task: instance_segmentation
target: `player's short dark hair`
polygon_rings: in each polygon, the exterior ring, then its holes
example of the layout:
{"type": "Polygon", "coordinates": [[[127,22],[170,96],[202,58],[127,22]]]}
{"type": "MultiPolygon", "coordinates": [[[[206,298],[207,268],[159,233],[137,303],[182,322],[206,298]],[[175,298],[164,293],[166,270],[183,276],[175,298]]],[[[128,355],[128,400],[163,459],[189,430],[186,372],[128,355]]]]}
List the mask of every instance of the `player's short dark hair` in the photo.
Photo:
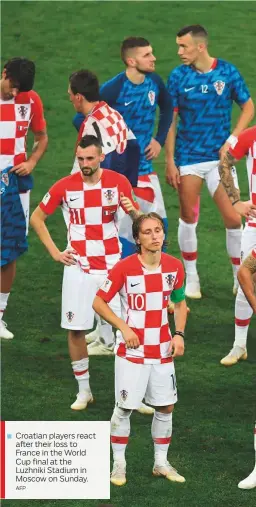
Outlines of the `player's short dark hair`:
{"type": "Polygon", "coordinates": [[[78,146],[84,149],[90,146],[95,146],[101,152],[102,152],[102,148],[100,140],[95,136],[93,135],[86,135],[82,137],[78,144],[78,146]]]}
{"type": "Polygon", "coordinates": [[[71,74],[69,78],[69,82],[71,90],[74,94],[80,94],[89,102],[94,102],[100,100],[99,83],[98,79],[96,75],[90,71],[85,69],[82,69],[71,74]]]}
{"type": "Polygon", "coordinates": [[[127,51],[130,49],[141,47],[145,47],[150,46],[150,42],[146,39],[141,37],[129,37],[124,40],[121,45],[121,58],[126,65],[126,61],[127,51]]]}
{"type": "Polygon", "coordinates": [[[194,37],[198,37],[203,38],[207,40],[208,38],[208,33],[206,29],[201,25],[196,25],[198,24],[194,25],[189,25],[184,27],[177,33],[177,37],[181,37],[185,35],[190,34],[194,37]]]}
{"type": "Polygon", "coordinates": [[[4,69],[6,73],[6,78],[9,79],[13,87],[17,88],[20,92],[24,92],[29,91],[33,88],[35,76],[35,66],[34,62],[28,59],[21,57],[14,57],[6,62],[4,65],[4,69]]]}
{"type": "MultiPolygon", "coordinates": [[[[166,234],[164,222],[162,218],[158,213],[154,212],[150,212],[150,213],[140,215],[140,216],[133,221],[132,228],[132,234],[136,244],[136,248],[139,253],[141,252],[141,245],[136,242],[139,238],[139,234],[141,231],[141,226],[143,222],[147,219],[153,219],[159,221],[165,234],[166,234]]],[[[168,241],[164,240],[163,246],[167,246],[167,242],[168,241]]]]}

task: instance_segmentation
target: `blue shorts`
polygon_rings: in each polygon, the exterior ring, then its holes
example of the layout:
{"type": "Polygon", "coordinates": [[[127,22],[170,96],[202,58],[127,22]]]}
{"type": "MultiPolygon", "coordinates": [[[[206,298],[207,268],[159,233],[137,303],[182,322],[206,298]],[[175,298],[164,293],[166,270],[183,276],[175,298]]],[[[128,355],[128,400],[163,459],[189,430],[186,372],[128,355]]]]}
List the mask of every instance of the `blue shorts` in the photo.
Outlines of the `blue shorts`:
{"type": "Polygon", "coordinates": [[[9,173],[10,167],[8,167],[1,172],[1,266],[6,265],[13,261],[28,249],[28,246],[26,234],[26,223],[24,214],[19,195],[18,180],[17,176],[13,173],[9,173]]]}

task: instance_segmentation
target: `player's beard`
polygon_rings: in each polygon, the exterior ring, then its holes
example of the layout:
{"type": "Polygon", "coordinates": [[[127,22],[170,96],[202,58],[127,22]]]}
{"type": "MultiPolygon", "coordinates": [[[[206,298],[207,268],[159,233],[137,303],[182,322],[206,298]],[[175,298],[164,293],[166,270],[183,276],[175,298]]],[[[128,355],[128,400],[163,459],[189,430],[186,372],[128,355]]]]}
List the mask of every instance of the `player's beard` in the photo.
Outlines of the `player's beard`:
{"type": "Polygon", "coordinates": [[[89,177],[87,176],[92,176],[99,168],[101,166],[98,166],[95,168],[90,167],[86,166],[84,167],[82,167],[81,170],[84,176],[89,177]],[[88,171],[89,171],[90,169],[90,172],[85,172],[88,171]]]}
{"type": "Polygon", "coordinates": [[[136,68],[137,72],[138,72],[143,75],[146,75],[155,71],[155,66],[151,68],[153,69],[149,70],[145,70],[138,66],[136,66],[136,68]]]}

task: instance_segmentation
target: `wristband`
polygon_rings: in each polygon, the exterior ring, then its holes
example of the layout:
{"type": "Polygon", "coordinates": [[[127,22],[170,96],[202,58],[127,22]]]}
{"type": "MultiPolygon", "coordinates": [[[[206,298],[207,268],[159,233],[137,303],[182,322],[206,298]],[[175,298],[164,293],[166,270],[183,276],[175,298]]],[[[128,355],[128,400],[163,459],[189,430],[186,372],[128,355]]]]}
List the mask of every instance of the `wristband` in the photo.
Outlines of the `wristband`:
{"type": "Polygon", "coordinates": [[[231,134],[226,141],[227,142],[230,144],[232,149],[234,148],[238,141],[238,138],[235,136],[231,134]]]}
{"type": "Polygon", "coordinates": [[[184,332],[180,331],[175,331],[174,336],[177,335],[181,336],[184,340],[185,335],[184,332]]]}
{"type": "Polygon", "coordinates": [[[240,199],[235,200],[232,204],[233,207],[236,203],[240,202],[240,199]]]}

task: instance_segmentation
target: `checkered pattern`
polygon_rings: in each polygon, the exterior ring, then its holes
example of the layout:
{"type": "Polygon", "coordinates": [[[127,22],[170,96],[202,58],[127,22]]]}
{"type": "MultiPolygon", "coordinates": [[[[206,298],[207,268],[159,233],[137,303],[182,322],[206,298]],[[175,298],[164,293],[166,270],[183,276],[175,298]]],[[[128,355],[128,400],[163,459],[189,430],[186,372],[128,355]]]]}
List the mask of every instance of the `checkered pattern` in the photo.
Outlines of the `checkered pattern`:
{"type": "Polygon", "coordinates": [[[100,134],[103,146],[103,151],[105,155],[115,150],[121,155],[125,150],[127,145],[128,129],[124,120],[120,113],[112,108],[105,102],[101,100],[95,107],[91,113],[86,117],[81,126],[78,137],[78,142],[86,134],[92,134],[98,137],[100,132],[100,134]],[[96,122],[96,128],[94,127],[96,122]]]}
{"type": "Polygon", "coordinates": [[[147,364],[153,364],[171,362],[172,358],[168,352],[171,340],[171,334],[169,329],[167,308],[169,299],[172,292],[182,287],[184,282],[184,270],[181,261],[169,255],[162,253],[160,266],[153,272],[145,269],[139,261],[137,253],[121,261],[113,268],[104,284],[96,294],[108,303],[118,291],[120,293],[122,309],[122,318],[137,335],[140,341],[140,346],[136,349],[127,349],[121,333],[117,333],[116,354],[133,362],[147,364]]]}
{"type": "MultiPolygon", "coordinates": [[[[252,203],[256,205],[256,126],[252,126],[254,127],[249,128],[242,132],[238,139],[238,141],[234,148],[229,150],[232,155],[236,160],[240,160],[242,157],[247,156],[247,162],[246,160],[248,178],[250,195],[250,199],[252,203]]],[[[252,227],[256,227],[256,219],[251,218],[247,220],[248,226],[252,227]]]]}
{"type": "Polygon", "coordinates": [[[43,114],[43,108],[41,100],[37,93],[33,91],[29,92],[21,92],[14,98],[8,101],[0,100],[0,115],[1,119],[0,126],[0,137],[1,141],[0,156],[0,169],[2,170],[9,166],[14,166],[26,160],[26,139],[28,128],[31,128],[34,133],[42,130],[45,128],[46,124],[43,114]]]}
{"type": "Polygon", "coordinates": [[[121,252],[121,246],[118,239],[118,232],[116,220],[116,212],[121,205],[120,200],[120,193],[122,193],[132,201],[135,208],[139,206],[133,201],[131,185],[124,176],[110,170],[104,169],[102,173],[102,177],[96,185],[87,185],[83,180],[80,172],[69,176],[58,181],[49,191],[45,196],[40,204],[41,209],[48,214],[52,214],[58,206],[64,203],[67,208],[69,213],[68,240],[69,244],[76,252],[78,261],[84,271],[91,273],[106,273],[118,262],[121,252]]]}

